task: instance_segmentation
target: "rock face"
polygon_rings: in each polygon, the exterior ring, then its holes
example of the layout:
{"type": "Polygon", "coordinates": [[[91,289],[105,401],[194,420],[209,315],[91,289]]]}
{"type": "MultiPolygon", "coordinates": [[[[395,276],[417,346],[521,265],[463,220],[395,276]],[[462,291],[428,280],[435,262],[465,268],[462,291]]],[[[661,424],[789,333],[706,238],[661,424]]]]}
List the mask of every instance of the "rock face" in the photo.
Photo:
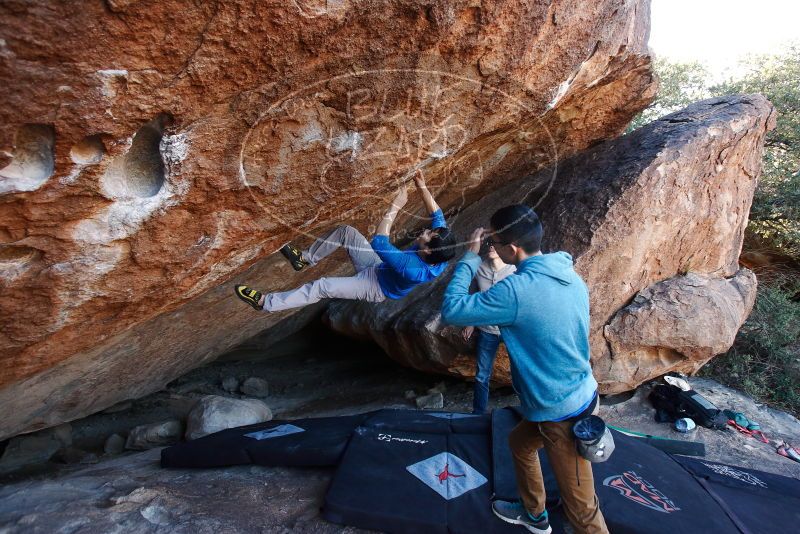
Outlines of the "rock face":
{"type": "Polygon", "coordinates": [[[101,460],[98,465],[77,467],[75,475],[46,480],[38,479],[0,485],[0,529],[7,534],[27,534],[32,532],[65,533],[79,525],[88,532],[113,532],[120,529],[128,534],[149,534],[160,531],[184,534],[223,532],[304,532],[324,534],[368,534],[364,530],[349,528],[326,522],[319,515],[331,478],[331,469],[295,469],[254,466],[236,466],[223,469],[178,470],[160,468],[159,449],[101,460]]]}
{"type": "Polygon", "coordinates": [[[29,435],[12,438],[7,445],[0,459],[0,475],[10,473],[22,468],[44,464],[59,451],[72,444],[72,430],[70,424],[65,424],[29,435]]]}
{"type": "MultiPolygon", "coordinates": [[[[0,5],[0,269],[0,403],[4,408],[0,438],[57,424],[150,392],[255,334],[283,321],[274,336],[285,335],[319,311],[319,307],[297,314],[258,315],[231,297],[230,282],[243,279],[265,290],[284,290],[321,275],[349,274],[349,265],[331,259],[308,273],[294,274],[276,251],[291,238],[303,244],[331,225],[346,222],[367,231],[395,188],[420,168],[445,208],[454,212],[498,185],[619,134],[632,117],[654,98],[655,86],[646,45],[649,23],[649,1],[512,0],[488,4],[465,0],[400,0],[380,7],[360,1],[263,3],[253,0],[193,3],[143,0],[96,2],[76,7],[66,3],[8,1],[0,5]]],[[[398,220],[398,231],[420,226],[414,212],[398,220]]]]}
{"type": "MultiPolygon", "coordinates": [[[[737,263],[755,185],[761,170],[760,156],[766,131],[774,126],[774,110],[759,94],[706,100],[655,122],[621,138],[601,144],[545,170],[505,186],[464,210],[454,224],[464,236],[474,227],[487,225],[489,216],[500,206],[520,202],[533,206],[541,216],[545,230],[544,251],[567,250],[574,258],[576,269],[590,288],[592,362],[602,393],[626,391],[648,379],[672,370],[691,372],[732,344],[735,333],[749,313],[754,301],[756,285],[752,272],[740,271],[737,263]],[[638,300],[625,308],[641,290],[638,300]],[[693,274],[664,281],[689,272],[693,274]]],[[[417,289],[405,300],[378,304],[335,302],[326,311],[327,323],[344,334],[375,339],[394,359],[423,370],[464,375],[474,375],[474,355],[459,337],[458,329],[441,324],[439,312],[442,294],[449,278],[448,272],[434,283],[417,289]]],[[[494,379],[504,384],[510,380],[506,354],[499,354],[494,379]]]]}
{"type": "Polygon", "coordinates": [[[755,275],[747,269],[741,269],[730,279],[692,273],[676,277],[651,285],[638,293],[631,304],[620,310],[605,328],[604,334],[610,345],[611,353],[620,366],[630,363],[626,383],[633,387],[650,377],[652,370],[668,366],[670,362],[678,362],[684,370],[696,371],[711,358],[728,350],[731,346],[739,329],[754,305],[757,284],[755,275]]]}

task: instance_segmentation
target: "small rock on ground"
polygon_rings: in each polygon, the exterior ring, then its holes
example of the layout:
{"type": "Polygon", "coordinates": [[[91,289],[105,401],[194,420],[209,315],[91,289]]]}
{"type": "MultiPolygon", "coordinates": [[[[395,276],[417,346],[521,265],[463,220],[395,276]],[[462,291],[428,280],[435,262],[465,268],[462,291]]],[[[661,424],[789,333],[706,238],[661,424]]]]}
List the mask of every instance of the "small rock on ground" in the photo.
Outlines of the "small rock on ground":
{"type": "Polygon", "coordinates": [[[245,380],[241,387],[241,392],[246,395],[260,398],[268,396],[269,390],[267,381],[258,377],[250,377],[245,380]]]}
{"type": "Polygon", "coordinates": [[[236,399],[219,396],[205,396],[192,409],[187,419],[186,440],[192,440],[226,429],[268,421],[272,419],[272,413],[270,409],[263,401],[255,399],[236,399]]]}
{"type": "Polygon", "coordinates": [[[443,396],[441,392],[435,392],[427,395],[421,396],[416,398],[416,404],[419,409],[423,409],[438,410],[443,408],[444,404],[444,400],[443,396]]]}
{"type": "Polygon", "coordinates": [[[443,394],[446,391],[447,387],[446,383],[443,381],[441,381],[427,391],[431,394],[438,392],[443,394]]]}
{"type": "Polygon", "coordinates": [[[74,447],[68,447],[61,450],[54,455],[54,459],[65,464],[91,464],[99,462],[96,454],[74,447]]]}
{"type": "Polygon", "coordinates": [[[106,454],[119,454],[123,452],[125,447],[125,439],[120,435],[115,433],[107,438],[104,444],[104,449],[103,449],[106,454]]]}
{"type": "Polygon", "coordinates": [[[126,442],[125,448],[133,450],[145,450],[174,443],[180,440],[183,429],[182,423],[178,420],[169,420],[158,423],[149,425],[140,425],[131,430],[126,442]]]}
{"type": "Polygon", "coordinates": [[[239,380],[235,377],[231,376],[227,376],[222,379],[221,384],[222,389],[228,392],[232,393],[236,391],[239,387],[239,380]]]}

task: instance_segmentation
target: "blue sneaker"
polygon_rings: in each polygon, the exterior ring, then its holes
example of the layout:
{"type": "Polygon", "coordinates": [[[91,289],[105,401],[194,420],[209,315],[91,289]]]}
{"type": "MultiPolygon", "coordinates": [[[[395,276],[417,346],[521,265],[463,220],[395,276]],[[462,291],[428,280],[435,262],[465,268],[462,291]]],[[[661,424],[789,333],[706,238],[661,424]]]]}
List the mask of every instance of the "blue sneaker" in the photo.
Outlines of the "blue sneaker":
{"type": "Polygon", "coordinates": [[[510,523],[524,526],[529,531],[538,534],[550,534],[552,530],[549,524],[547,511],[545,510],[537,519],[528,513],[519,501],[509,501],[497,500],[492,503],[492,509],[495,515],[502,520],[510,523]]]}

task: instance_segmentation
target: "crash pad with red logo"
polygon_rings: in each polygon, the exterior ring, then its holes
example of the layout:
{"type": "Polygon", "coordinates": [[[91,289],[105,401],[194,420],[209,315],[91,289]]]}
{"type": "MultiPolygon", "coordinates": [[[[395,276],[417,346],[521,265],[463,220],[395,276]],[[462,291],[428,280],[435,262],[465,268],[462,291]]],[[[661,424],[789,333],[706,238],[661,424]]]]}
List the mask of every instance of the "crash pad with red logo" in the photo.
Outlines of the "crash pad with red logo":
{"type": "MultiPolygon", "coordinates": [[[[509,431],[520,421],[518,411],[506,408],[481,417],[467,414],[405,410],[382,410],[354,416],[270,422],[229,430],[164,449],[161,462],[164,467],[213,467],[251,463],[263,465],[310,466],[337,465],[324,505],[323,517],[335,523],[389,532],[496,533],[525,531],[519,527],[502,522],[491,512],[492,499],[518,499],[513,465],[507,443],[509,431]]],[[[739,532],[792,532],[800,522],[800,481],[785,477],[702,460],[667,454],[638,439],[615,432],[616,450],[608,462],[593,464],[594,484],[608,528],[614,533],[739,532]]],[[[562,532],[565,519],[559,501],[558,488],[544,452],[539,451],[553,531],[562,532]]]]}

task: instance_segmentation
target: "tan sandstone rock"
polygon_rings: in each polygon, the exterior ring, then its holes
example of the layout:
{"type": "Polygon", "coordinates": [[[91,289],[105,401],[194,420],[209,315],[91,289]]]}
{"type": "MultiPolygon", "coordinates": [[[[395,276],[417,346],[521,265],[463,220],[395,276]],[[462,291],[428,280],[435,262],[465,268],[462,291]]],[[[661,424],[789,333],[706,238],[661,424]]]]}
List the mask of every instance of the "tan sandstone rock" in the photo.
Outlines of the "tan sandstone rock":
{"type": "MultiPolygon", "coordinates": [[[[452,224],[465,237],[476,226],[487,226],[490,215],[500,206],[521,202],[536,208],[545,227],[544,251],[567,250],[590,289],[592,365],[602,393],[622,392],[673,369],[692,373],[714,355],[725,351],[752,307],[756,286],[751,272],[739,270],[737,260],[760,167],[765,132],[774,126],[774,109],[761,95],[745,95],[701,101],[618,139],[602,143],[551,168],[513,182],[465,209],[452,224]],[[604,335],[604,327],[642,289],[690,270],[694,275],[668,284],[668,296],[682,303],[669,308],[688,315],[650,314],[651,328],[668,329],[653,348],[639,347],[629,330],[617,331],[617,350],[604,335]],[[707,293],[701,293],[689,283],[699,275],[708,278],[707,293]],[[704,332],[705,322],[689,322],[691,316],[717,321],[715,330],[704,332]]],[[[336,302],[327,309],[326,320],[336,330],[349,335],[375,339],[392,358],[419,369],[468,376],[475,375],[474,355],[459,337],[459,329],[442,324],[439,312],[442,295],[450,272],[432,284],[415,289],[406,300],[377,304],[336,302]]],[[[505,352],[497,357],[494,380],[503,384],[511,381],[505,352]]]]}
{"type": "Polygon", "coordinates": [[[133,428],[128,435],[125,446],[126,449],[133,450],[145,450],[156,447],[172,444],[180,440],[183,433],[183,424],[180,420],[172,419],[158,423],[140,425],[133,428]]]}
{"type": "Polygon", "coordinates": [[[621,309],[605,327],[604,334],[609,343],[612,356],[618,367],[627,365],[628,387],[633,388],[651,377],[653,368],[678,370],[692,374],[713,357],[728,350],[734,342],[735,336],[752,309],[755,300],[757,284],[755,274],[747,269],[740,269],[735,276],[729,279],[691,273],[656,283],[639,292],[631,304],[621,309]]]}
{"type": "MultiPolygon", "coordinates": [[[[446,209],[454,212],[494,187],[620,133],[633,116],[654,98],[655,86],[646,45],[649,23],[649,1],[510,0],[506,2],[403,0],[391,3],[233,0],[227,2],[121,1],[79,3],[11,0],[0,4],[0,279],[0,405],[3,409],[0,438],[53,425],[153,391],[264,329],[277,325],[275,339],[306,322],[319,308],[296,314],[257,315],[232,298],[231,282],[245,280],[265,290],[285,290],[318,276],[350,273],[349,266],[333,258],[308,273],[295,274],[275,252],[290,238],[305,242],[336,223],[347,222],[367,231],[397,186],[419,167],[446,209]]],[[[398,220],[398,231],[420,226],[415,212],[398,220]]]]}
{"type": "Polygon", "coordinates": [[[257,399],[237,399],[213,395],[205,396],[197,402],[188,415],[185,436],[186,440],[192,440],[230,428],[238,427],[272,420],[272,413],[270,409],[264,402],[257,399]]]}

